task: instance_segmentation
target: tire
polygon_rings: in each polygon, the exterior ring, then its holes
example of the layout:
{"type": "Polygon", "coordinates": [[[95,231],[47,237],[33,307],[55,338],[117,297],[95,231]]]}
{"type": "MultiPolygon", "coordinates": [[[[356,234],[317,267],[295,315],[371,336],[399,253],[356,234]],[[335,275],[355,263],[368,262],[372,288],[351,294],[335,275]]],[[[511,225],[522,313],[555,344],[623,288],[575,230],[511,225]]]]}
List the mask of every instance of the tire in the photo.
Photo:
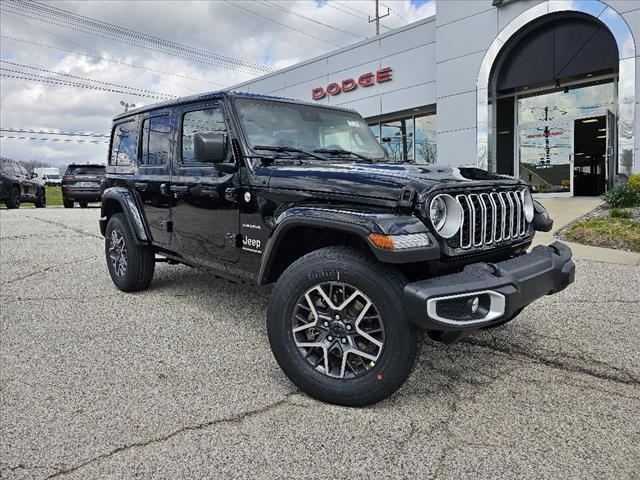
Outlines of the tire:
{"type": "Polygon", "coordinates": [[[345,406],[360,407],[376,403],[392,395],[405,381],[412,369],[417,355],[418,345],[415,328],[406,320],[403,301],[403,290],[406,280],[396,271],[386,268],[369,255],[349,247],[326,247],[307,254],[289,266],[276,283],[271,295],[268,311],[267,328],[270,344],[276,360],[289,379],[304,392],[322,401],[345,406]],[[338,321],[335,316],[336,310],[331,311],[332,318],[324,315],[331,310],[325,308],[328,304],[321,295],[319,288],[331,299],[334,307],[343,307],[345,297],[354,299],[339,311],[342,315],[338,321]],[[336,346],[342,351],[355,348],[369,357],[363,357],[356,352],[334,355],[336,346]],[[308,343],[323,344],[331,347],[312,347],[308,343]],[[315,326],[303,327],[314,322],[313,318],[320,318],[315,326]],[[310,305],[314,305],[317,317],[313,313],[310,305]],[[368,339],[378,340],[379,346],[368,339]],[[329,375],[326,375],[328,358],[329,375]],[[308,315],[301,322],[301,315],[308,315]],[[360,332],[368,333],[365,338],[360,332]]]}
{"type": "Polygon", "coordinates": [[[105,232],[105,255],[109,272],[113,282],[118,289],[125,292],[133,292],[146,289],[152,281],[155,267],[155,256],[152,248],[137,243],[125,217],[122,213],[117,213],[110,218],[105,232]]]}
{"type": "Polygon", "coordinates": [[[37,194],[34,204],[36,208],[45,208],[46,206],[46,193],[44,189],[40,189],[37,194]]]}
{"type": "Polygon", "coordinates": [[[63,204],[64,208],[73,208],[74,206],[74,201],[70,199],[64,198],[63,199],[63,204]]]}
{"type": "Polygon", "coordinates": [[[20,197],[19,190],[17,187],[13,187],[10,196],[5,202],[7,209],[18,209],[20,206],[20,197]]]}
{"type": "Polygon", "coordinates": [[[82,208],[87,208],[88,204],[88,201],[84,200],[86,201],[80,201],[78,202],[81,209],[82,208]]]}
{"type": "Polygon", "coordinates": [[[483,327],[482,328],[483,330],[487,330],[499,327],[506,324],[514,319],[523,311],[524,307],[520,307],[511,317],[502,320],[497,323],[483,327]]]}

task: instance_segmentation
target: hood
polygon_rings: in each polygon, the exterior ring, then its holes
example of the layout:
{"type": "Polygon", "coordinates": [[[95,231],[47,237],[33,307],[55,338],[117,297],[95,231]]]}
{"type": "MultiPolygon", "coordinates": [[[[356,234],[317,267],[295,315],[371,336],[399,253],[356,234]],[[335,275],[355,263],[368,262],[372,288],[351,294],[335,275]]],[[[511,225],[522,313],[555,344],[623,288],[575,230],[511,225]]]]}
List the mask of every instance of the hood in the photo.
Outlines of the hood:
{"type": "Polygon", "coordinates": [[[453,187],[468,183],[482,181],[501,181],[511,184],[519,182],[512,177],[488,173],[487,171],[475,168],[409,164],[397,164],[383,163],[371,164],[365,163],[312,162],[302,165],[271,165],[269,188],[290,189],[303,191],[375,198],[389,200],[398,200],[404,187],[413,187],[418,194],[427,191],[437,185],[449,184],[453,187]]]}

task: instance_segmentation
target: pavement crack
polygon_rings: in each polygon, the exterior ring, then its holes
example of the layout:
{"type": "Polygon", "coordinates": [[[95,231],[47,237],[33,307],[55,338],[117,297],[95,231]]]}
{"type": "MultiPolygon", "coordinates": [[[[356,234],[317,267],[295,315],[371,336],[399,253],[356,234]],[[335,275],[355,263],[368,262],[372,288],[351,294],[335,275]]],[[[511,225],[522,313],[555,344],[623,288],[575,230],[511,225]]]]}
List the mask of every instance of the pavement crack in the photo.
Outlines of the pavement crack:
{"type": "Polygon", "coordinates": [[[151,445],[162,443],[171,439],[184,433],[202,430],[216,425],[225,424],[236,424],[241,423],[248,419],[256,416],[263,415],[280,408],[290,402],[290,398],[300,393],[296,391],[288,393],[281,400],[253,410],[215,420],[200,423],[193,425],[188,425],[172,431],[166,434],[146,440],[123,445],[97,456],[76,465],[59,469],[54,473],[45,478],[50,479],[69,474],[97,462],[108,459],[123,452],[137,448],[144,448],[151,445]]]}
{"type": "Polygon", "coordinates": [[[9,285],[14,283],[48,271],[59,267],[73,265],[84,261],[91,260],[95,258],[95,256],[91,256],[89,257],[85,257],[68,262],[59,263],[42,268],[40,268],[28,274],[0,283],[0,286],[9,285]]]}
{"type": "Polygon", "coordinates": [[[46,223],[57,226],[63,229],[75,232],[84,236],[87,236],[102,240],[104,238],[100,235],[96,235],[80,229],[75,228],[61,222],[55,221],[27,215],[23,215],[27,218],[40,221],[46,223]]]}
{"type": "Polygon", "coordinates": [[[519,356],[550,367],[571,372],[584,374],[598,379],[610,381],[627,385],[640,385],[640,380],[631,373],[621,368],[593,358],[583,358],[564,354],[561,356],[554,352],[545,351],[544,354],[529,351],[519,346],[511,344],[500,345],[482,342],[475,339],[466,339],[461,342],[474,346],[480,347],[507,354],[519,356]]]}

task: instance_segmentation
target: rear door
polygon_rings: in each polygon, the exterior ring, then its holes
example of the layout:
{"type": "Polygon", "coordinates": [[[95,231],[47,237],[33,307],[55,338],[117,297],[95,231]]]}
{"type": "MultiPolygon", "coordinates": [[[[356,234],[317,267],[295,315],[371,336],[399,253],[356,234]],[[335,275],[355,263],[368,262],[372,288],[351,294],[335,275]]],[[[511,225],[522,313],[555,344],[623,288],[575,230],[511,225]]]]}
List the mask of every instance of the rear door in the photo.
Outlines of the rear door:
{"type": "MultiPolygon", "coordinates": [[[[196,256],[205,262],[209,259],[216,261],[237,262],[239,258],[239,249],[236,244],[239,233],[239,213],[237,195],[239,184],[238,173],[222,173],[215,169],[213,165],[200,163],[195,160],[193,145],[193,138],[196,133],[207,132],[229,134],[223,108],[218,102],[187,107],[179,111],[177,118],[179,125],[179,132],[177,142],[177,150],[170,188],[173,198],[171,213],[174,231],[172,242],[176,243],[176,248],[187,255],[196,256]]],[[[227,153],[227,162],[234,162],[230,147],[227,153]]]]}
{"type": "Polygon", "coordinates": [[[175,149],[172,140],[172,116],[170,111],[162,111],[147,115],[141,118],[141,124],[138,174],[134,183],[134,187],[139,196],[153,241],[161,245],[169,245],[171,241],[170,205],[172,197],[169,188],[171,177],[171,158],[175,149]]]}

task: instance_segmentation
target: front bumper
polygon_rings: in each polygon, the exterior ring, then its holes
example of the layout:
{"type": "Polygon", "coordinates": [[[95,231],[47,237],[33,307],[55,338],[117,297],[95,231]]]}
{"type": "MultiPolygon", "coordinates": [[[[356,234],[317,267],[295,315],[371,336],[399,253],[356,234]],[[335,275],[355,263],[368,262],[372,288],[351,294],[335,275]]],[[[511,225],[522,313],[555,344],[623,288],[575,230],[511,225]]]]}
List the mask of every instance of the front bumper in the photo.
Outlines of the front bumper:
{"type": "Polygon", "coordinates": [[[569,247],[559,242],[555,242],[548,246],[536,246],[527,254],[497,263],[478,263],[469,265],[461,272],[411,283],[405,286],[404,298],[408,319],[411,323],[428,330],[447,332],[456,332],[471,331],[500,322],[515,315],[517,311],[540,297],[561,291],[574,281],[575,273],[575,266],[571,258],[572,253],[569,247]]]}

